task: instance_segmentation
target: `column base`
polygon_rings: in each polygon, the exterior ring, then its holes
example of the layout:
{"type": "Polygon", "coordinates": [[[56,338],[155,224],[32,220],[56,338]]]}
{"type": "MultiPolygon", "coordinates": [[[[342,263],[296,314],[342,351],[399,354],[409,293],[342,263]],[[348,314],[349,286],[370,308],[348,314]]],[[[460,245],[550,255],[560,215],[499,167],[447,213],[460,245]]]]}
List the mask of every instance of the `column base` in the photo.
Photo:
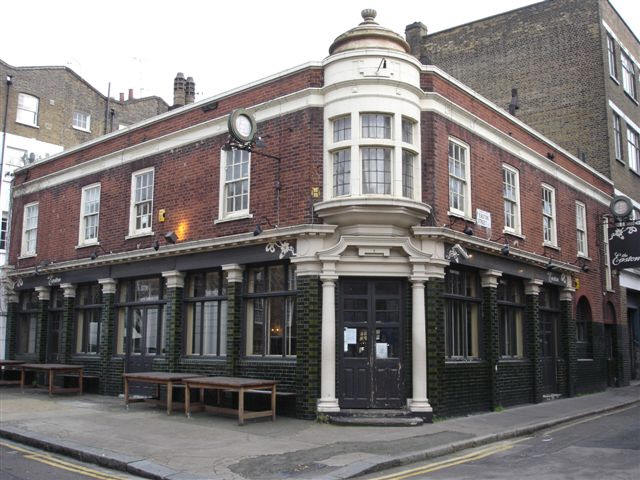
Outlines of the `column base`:
{"type": "Polygon", "coordinates": [[[340,408],[337,399],[333,398],[329,398],[325,399],[319,399],[317,405],[317,411],[323,413],[335,413],[340,411],[340,408]]]}
{"type": "Polygon", "coordinates": [[[429,403],[427,399],[407,399],[407,404],[409,411],[414,412],[432,412],[432,408],[429,403]]]}

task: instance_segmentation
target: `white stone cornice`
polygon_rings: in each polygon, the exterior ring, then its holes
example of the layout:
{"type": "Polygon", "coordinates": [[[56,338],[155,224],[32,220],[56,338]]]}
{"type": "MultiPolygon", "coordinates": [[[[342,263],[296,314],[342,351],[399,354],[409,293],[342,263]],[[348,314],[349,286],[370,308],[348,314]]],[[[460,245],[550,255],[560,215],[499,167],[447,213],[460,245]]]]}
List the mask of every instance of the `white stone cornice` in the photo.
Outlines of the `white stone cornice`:
{"type": "Polygon", "coordinates": [[[46,301],[50,300],[50,287],[46,286],[37,286],[39,287],[35,287],[35,290],[38,294],[38,299],[41,301],[46,301]]]}
{"type": "Polygon", "coordinates": [[[184,280],[185,276],[184,273],[176,270],[173,270],[162,272],[162,276],[166,279],[166,288],[169,289],[180,288],[184,288],[184,280]]]}
{"type": "Polygon", "coordinates": [[[75,284],[67,283],[61,283],[59,287],[63,289],[63,296],[66,298],[75,298],[76,296],[76,286],[75,284]]]}
{"type": "Polygon", "coordinates": [[[243,267],[238,264],[226,264],[221,266],[223,272],[227,272],[227,279],[228,283],[241,283],[243,280],[243,267]]]}
{"type": "Polygon", "coordinates": [[[537,279],[531,279],[526,282],[525,287],[525,295],[538,295],[540,291],[540,289],[543,284],[543,280],[537,279]]]}
{"type": "Polygon", "coordinates": [[[485,270],[481,271],[481,288],[497,288],[498,284],[498,279],[502,276],[502,272],[494,269],[485,270]]]}
{"type": "Polygon", "coordinates": [[[98,279],[98,283],[101,285],[103,294],[115,294],[116,292],[117,281],[111,278],[104,278],[102,279],[98,279]]]}

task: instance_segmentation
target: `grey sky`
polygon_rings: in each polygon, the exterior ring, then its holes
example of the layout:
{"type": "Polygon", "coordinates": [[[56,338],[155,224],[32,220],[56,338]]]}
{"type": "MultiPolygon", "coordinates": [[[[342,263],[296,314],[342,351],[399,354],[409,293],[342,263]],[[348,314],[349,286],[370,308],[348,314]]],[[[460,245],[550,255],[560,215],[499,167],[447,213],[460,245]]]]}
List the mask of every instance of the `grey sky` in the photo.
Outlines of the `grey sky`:
{"type": "MultiPolygon", "coordinates": [[[[321,60],[328,55],[328,48],[334,38],[361,21],[360,9],[375,8],[378,12],[377,22],[403,35],[406,24],[421,20],[433,32],[536,2],[529,0],[364,0],[356,2],[347,0],[324,0],[320,2],[263,0],[220,1],[112,0],[108,2],[67,0],[56,1],[20,0],[1,4],[0,14],[4,19],[0,58],[14,66],[35,65],[68,65],[106,94],[109,80],[113,97],[133,87],[136,96],[159,95],[172,104],[172,81],[178,70],[195,79],[197,99],[207,97],[309,61],[321,60]]],[[[637,0],[611,0],[614,6],[636,34],[640,34],[640,8],[637,0]]]]}

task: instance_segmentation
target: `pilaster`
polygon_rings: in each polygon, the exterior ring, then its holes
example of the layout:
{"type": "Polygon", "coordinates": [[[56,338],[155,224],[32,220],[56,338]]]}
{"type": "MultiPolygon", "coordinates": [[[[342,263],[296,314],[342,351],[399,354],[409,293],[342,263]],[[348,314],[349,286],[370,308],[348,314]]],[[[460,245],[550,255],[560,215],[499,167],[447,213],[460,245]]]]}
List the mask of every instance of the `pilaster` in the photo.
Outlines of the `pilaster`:
{"type": "Polygon", "coordinates": [[[575,386],[577,371],[576,334],[576,321],[573,306],[573,295],[576,289],[565,287],[560,294],[560,310],[561,308],[560,318],[562,337],[564,360],[567,368],[566,381],[566,388],[567,394],[570,398],[575,395],[575,386]]]}
{"type": "Polygon", "coordinates": [[[100,379],[99,386],[101,394],[116,394],[121,391],[122,385],[122,379],[111,376],[111,360],[113,355],[117,332],[116,327],[115,303],[116,281],[111,278],[105,278],[97,280],[102,288],[102,297],[101,328],[99,352],[100,352],[100,379]]]}
{"type": "Polygon", "coordinates": [[[530,347],[533,377],[533,399],[534,403],[540,403],[542,399],[543,378],[542,371],[542,344],[539,309],[539,294],[543,281],[537,280],[531,280],[525,284],[525,321],[531,326],[531,343],[530,347]]]}
{"type": "Polygon", "coordinates": [[[75,311],[74,313],[75,303],[76,289],[75,285],[69,283],[65,283],[60,285],[63,290],[63,304],[62,321],[60,327],[60,358],[62,363],[69,363],[74,352],[73,337],[75,311]]]}
{"type": "Polygon", "coordinates": [[[17,293],[13,291],[6,293],[7,308],[6,327],[6,336],[5,353],[7,359],[15,359],[17,343],[17,333],[18,311],[18,307],[19,297],[17,293]]]}
{"type": "Polygon", "coordinates": [[[39,362],[46,363],[47,359],[48,321],[48,309],[50,298],[50,288],[46,286],[35,287],[39,299],[37,319],[36,336],[36,356],[39,362]]]}
{"type": "Polygon", "coordinates": [[[228,375],[233,376],[237,375],[242,346],[241,340],[242,308],[242,292],[243,268],[237,264],[222,265],[222,270],[227,274],[227,323],[227,371],[228,375]]]}
{"type": "Polygon", "coordinates": [[[317,412],[328,413],[341,411],[336,396],[336,347],[335,302],[335,292],[336,282],[338,278],[333,269],[323,268],[323,273],[320,278],[322,282],[322,317],[321,340],[321,381],[320,398],[317,405],[317,412]]]}
{"type": "Polygon", "coordinates": [[[426,326],[427,348],[427,383],[429,403],[436,414],[444,408],[443,402],[444,398],[445,345],[444,321],[445,311],[443,294],[445,289],[444,278],[432,277],[426,283],[426,326]]]}
{"type": "Polygon", "coordinates": [[[483,320],[483,324],[485,328],[485,355],[489,369],[490,393],[491,408],[494,409],[501,405],[499,386],[500,381],[499,374],[498,363],[500,356],[499,331],[500,327],[497,300],[497,290],[498,282],[503,272],[495,270],[485,270],[481,274],[483,320]]]}
{"type": "Polygon", "coordinates": [[[320,280],[318,275],[299,276],[297,278],[297,285],[298,295],[296,299],[296,348],[297,352],[296,371],[296,417],[312,419],[316,417],[316,403],[320,393],[321,329],[320,286],[320,280]]]}
{"type": "Polygon", "coordinates": [[[178,370],[182,349],[182,304],[184,289],[184,273],[174,270],[161,273],[166,282],[165,327],[165,357],[167,361],[167,367],[169,372],[174,372],[178,370]]]}

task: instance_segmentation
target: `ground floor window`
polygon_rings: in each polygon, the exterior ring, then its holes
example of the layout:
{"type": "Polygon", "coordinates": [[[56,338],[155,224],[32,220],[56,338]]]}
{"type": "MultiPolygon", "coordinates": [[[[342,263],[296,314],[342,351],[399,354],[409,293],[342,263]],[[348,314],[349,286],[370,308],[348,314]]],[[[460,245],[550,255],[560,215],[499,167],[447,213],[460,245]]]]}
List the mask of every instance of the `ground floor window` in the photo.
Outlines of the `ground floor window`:
{"type": "Polygon", "coordinates": [[[480,334],[479,311],[480,303],[478,283],[478,276],[474,271],[450,269],[446,272],[445,279],[445,356],[450,359],[471,359],[480,357],[480,347],[479,342],[480,334]]]}
{"type": "Polygon", "coordinates": [[[76,353],[91,354],[95,354],[99,353],[101,323],[102,303],[102,297],[100,284],[94,284],[82,285],[77,288],[76,295],[75,318],[76,347],[75,348],[76,353]]]}
{"type": "Polygon", "coordinates": [[[582,296],[578,301],[576,311],[576,352],[579,358],[592,358],[592,353],[591,331],[592,329],[592,315],[590,305],[586,297],[582,296]]]}
{"type": "Polygon", "coordinates": [[[294,266],[287,264],[250,267],[247,272],[244,300],[245,306],[245,349],[246,355],[272,355],[285,356],[296,355],[296,333],[295,310],[296,282],[294,266]]]}
{"type": "Polygon", "coordinates": [[[24,354],[36,353],[36,339],[37,321],[39,305],[38,293],[34,291],[21,293],[19,303],[17,331],[17,353],[24,354]]]}
{"type": "Polygon", "coordinates": [[[186,355],[207,355],[222,356],[226,355],[227,327],[227,311],[226,280],[221,270],[191,273],[187,278],[185,296],[185,307],[186,315],[184,324],[185,350],[186,355]]]}
{"type": "Polygon", "coordinates": [[[499,316],[499,330],[500,352],[501,357],[508,358],[522,358],[524,354],[523,351],[523,335],[524,299],[524,286],[522,280],[517,279],[510,277],[502,277],[499,282],[497,292],[499,316]]]}

